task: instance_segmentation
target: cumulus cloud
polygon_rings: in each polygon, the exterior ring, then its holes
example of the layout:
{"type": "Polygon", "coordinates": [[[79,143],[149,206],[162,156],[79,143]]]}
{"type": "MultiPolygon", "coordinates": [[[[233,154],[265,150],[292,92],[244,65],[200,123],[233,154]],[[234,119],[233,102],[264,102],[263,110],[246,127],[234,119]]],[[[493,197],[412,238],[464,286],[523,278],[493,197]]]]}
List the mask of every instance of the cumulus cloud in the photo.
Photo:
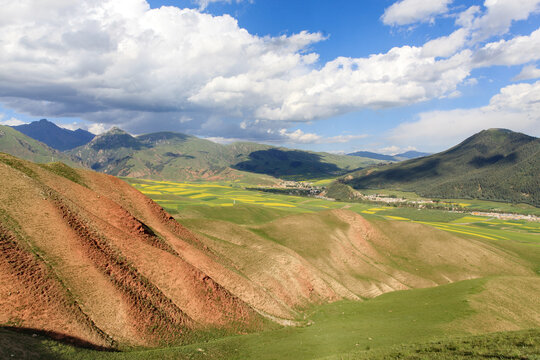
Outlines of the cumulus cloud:
{"type": "Polygon", "coordinates": [[[474,67],[484,67],[496,65],[517,65],[526,63],[540,59],[540,29],[538,29],[527,36],[517,36],[509,40],[502,40],[484,45],[473,57],[473,61],[474,67]]]}
{"type": "Polygon", "coordinates": [[[539,69],[534,65],[530,65],[523,67],[523,68],[519,74],[512,79],[514,81],[518,81],[534,79],[540,78],[540,69],[539,69]]]}
{"type": "Polygon", "coordinates": [[[454,54],[464,46],[466,42],[469,35],[469,31],[464,28],[460,28],[451,34],[447,36],[440,37],[436,39],[429,41],[423,45],[422,50],[423,56],[430,57],[448,57],[454,54]]]}
{"type": "Polygon", "coordinates": [[[167,7],[152,10],[144,0],[88,0],[75,3],[69,2],[27,0],[15,2],[2,0],[2,13],[0,17],[1,68],[0,101],[10,108],[37,116],[62,117],[78,117],[98,123],[121,125],[136,133],[162,128],[188,130],[205,129],[210,132],[228,119],[254,119],[291,122],[319,119],[367,107],[380,108],[410,104],[449,94],[468,76],[469,51],[465,51],[440,61],[423,53],[422,48],[405,46],[365,58],[338,58],[325,64],[318,64],[318,55],[310,51],[310,45],[325,39],[320,33],[302,32],[288,36],[261,37],[250,34],[229,15],[214,16],[191,9],[167,7]]]}
{"type": "Polygon", "coordinates": [[[448,111],[433,111],[421,113],[418,121],[401,124],[391,132],[391,139],[399,143],[421,143],[436,149],[447,147],[454,145],[472,134],[488,128],[506,128],[538,136],[540,135],[540,80],[533,84],[523,83],[512,85],[502,88],[498,94],[492,97],[488,105],[482,107],[469,109],[456,109],[448,111]]]}
{"type": "MultiPolygon", "coordinates": [[[[284,128],[289,129],[297,122],[313,121],[365,108],[379,109],[458,95],[458,87],[468,81],[470,71],[477,67],[501,64],[525,64],[538,58],[537,34],[481,45],[478,51],[465,46],[475,31],[487,25],[478,20],[487,16],[503,22],[524,17],[523,11],[512,13],[501,21],[497,5],[486,0],[484,14],[478,7],[471,7],[458,16],[457,24],[462,27],[446,37],[431,40],[422,47],[406,46],[392,48],[387,52],[363,58],[339,57],[326,63],[320,63],[319,56],[311,50],[312,44],[325,40],[323,35],[306,31],[291,35],[257,37],[240,27],[234,18],[228,15],[214,16],[195,9],[181,9],[170,6],[152,10],[145,0],[84,0],[75,2],[57,0],[0,0],[0,102],[10,109],[40,117],[77,117],[97,124],[88,130],[98,133],[114,124],[136,134],[169,129],[213,137],[237,137],[240,133],[244,139],[266,139],[270,141],[345,141],[347,137],[317,138],[317,134],[295,134],[287,129],[285,134],[278,134],[284,128]]],[[[416,9],[428,18],[444,12],[452,1],[401,1],[388,8],[386,14],[407,14],[406,9],[416,9]]],[[[534,2],[527,0],[526,11],[535,11],[534,2]]]]}
{"type": "Polygon", "coordinates": [[[375,152],[387,155],[395,155],[409,151],[415,151],[418,149],[415,147],[411,146],[403,147],[395,145],[391,145],[386,147],[378,149],[375,152]]]}
{"type": "Polygon", "coordinates": [[[518,1],[512,0],[485,0],[484,5],[486,12],[481,16],[477,17],[471,21],[470,26],[474,31],[473,42],[485,40],[495,35],[501,35],[508,32],[513,21],[526,20],[530,14],[540,11],[540,0],[522,0],[518,1]]]}
{"type": "Polygon", "coordinates": [[[78,129],[81,129],[86,130],[96,135],[102,134],[103,133],[109,130],[112,126],[113,125],[108,125],[101,123],[84,123],[74,122],[72,123],[56,123],[58,126],[66,129],[74,131],[78,129]]]}
{"type": "Polygon", "coordinates": [[[389,25],[406,25],[419,22],[425,22],[432,21],[434,16],[446,13],[448,10],[448,6],[453,0],[402,0],[393,4],[385,10],[381,18],[384,24],[389,25]]]}

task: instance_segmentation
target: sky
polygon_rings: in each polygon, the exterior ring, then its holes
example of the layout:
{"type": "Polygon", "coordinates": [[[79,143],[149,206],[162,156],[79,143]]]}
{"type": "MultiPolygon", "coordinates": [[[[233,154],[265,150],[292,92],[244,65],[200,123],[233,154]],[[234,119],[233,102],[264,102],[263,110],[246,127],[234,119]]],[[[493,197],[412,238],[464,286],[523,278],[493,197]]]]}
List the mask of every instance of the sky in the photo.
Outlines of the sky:
{"type": "Polygon", "coordinates": [[[254,141],[300,149],[346,153],[362,150],[393,154],[409,150],[437,152],[454,145],[482,129],[505,128],[540,137],[540,0],[490,0],[480,1],[448,0],[293,0],[0,0],[0,125],[15,125],[45,118],[69,129],[83,128],[98,134],[117,126],[135,135],[159,131],[183,132],[219,142],[254,141]]]}

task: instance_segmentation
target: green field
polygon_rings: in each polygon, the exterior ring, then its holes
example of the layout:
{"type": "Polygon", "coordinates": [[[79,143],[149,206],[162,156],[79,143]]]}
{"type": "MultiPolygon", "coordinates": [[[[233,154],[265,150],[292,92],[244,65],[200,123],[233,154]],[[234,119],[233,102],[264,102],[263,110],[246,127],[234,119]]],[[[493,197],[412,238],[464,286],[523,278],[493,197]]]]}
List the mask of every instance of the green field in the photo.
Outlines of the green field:
{"type": "MultiPolygon", "coordinates": [[[[390,206],[375,206],[363,203],[346,203],[313,198],[290,196],[243,189],[239,183],[180,183],[161,181],[125,179],[132,185],[151,198],[171,213],[183,218],[208,218],[229,221],[236,223],[258,223],[296,213],[306,213],[334,209],[346,208],[369,218],[372,216],[397,221],[410,221],[429,225],[448,232],[496,241],[505,240],[516,240],[533,245],[540,244],[540,223],[536,222],[498,220],[465,214],[438,210],[407,208],[401,208],[390,206]]],[[[456,204],[479,210],[494,203],[475,200],[456,200],[456,204]]]]}
{"type": "MultiPolygon", "coordinates": [[[[266,193],[266,192],[246,190],[242,188],[242,184],[232,182],[198,183],[179,183],[162,181],[146,180],[125,179],[133,186],[151,198],[173,214],[199,206],[227,208],[244,205],[251,205],[263,207],[267,209],[283,210],[287,213],[312,212],[330,209],[342,208],[346,204],[319,199],[266,193]]],[[[354,205],[358,208],[366,208],[361,205],[354,205]]]]}

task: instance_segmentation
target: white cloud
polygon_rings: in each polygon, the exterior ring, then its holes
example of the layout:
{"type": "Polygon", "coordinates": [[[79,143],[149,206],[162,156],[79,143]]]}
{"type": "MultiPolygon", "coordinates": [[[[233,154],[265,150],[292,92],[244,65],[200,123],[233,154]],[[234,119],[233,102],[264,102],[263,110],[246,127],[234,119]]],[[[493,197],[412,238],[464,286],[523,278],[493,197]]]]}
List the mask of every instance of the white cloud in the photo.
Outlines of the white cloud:
{"type": "Polygon", "coordinates": [[[90,123],[86,124],[84,123],[74,122],[72,123],[56,123],[57,126],[70,130],[74,131],[78,129],[81,129],[86,130],[96,135],[102,134],[103,133],[109,130],[112,126],[110,125],[105,124],[101,123],[90,123]]]}
{"type": "MultiPolygon", "coordinates": [[[[78,117],[100,123],[115,123],[137,132],[152,130],[173,123],[180,126],[175,119],[185,116],[194,120],[181,125],[195,129],[213,118],[309,121],[368,107],[377,108],[404,105],[448,95],[468,76],[469,51],[459,53],[448,59],[438,61],[423,54],[422,48],[405,46],[365,58],[339,58],[319,66],[318,55],[309,51],[310,45],[324,39],[320,33],[301,32],[290,36],[261,37],[250,34],[228,15],[214,16],[191,9],[167,7],[152,10],[144,0],[89,0],[75,3],[39,0],[4,1],[0,17],[1,69],[0,100],[8,107],[31,114],[53,117],[78,117]]],[[[205,131],[216,130],[216,126],[206,126],[205,131]]]]}
{"type": "MultiPolygon", "coordinates": [[[[233,2],[233,0],[195,0],[192,2],[199,5],[199,9],[201,10],[205,10],[211,3],[215,3],[222,2],[227,3],[229,4],[233,2]]],[[[236,3],[239,3],[243,1],[244,0],[235,0],[236,3]]],[[[253,1],[249,0],[247,1],[251,2],[253,1]]]]}
{"type": "Polygon", "coordinates": [[[16,126],[21,125],[26,123],[14,117],[9,118],[11,119],[3,120],[3,119],[5,115],[1,114],[0,115],[0,125],[11,126],[16,126]]]}
{"type": "Polygon", "coordinates": [[[285,141],[288,141],[292,143],[301,143],[305,144],[310,143],[323,144],[346,143],[355,140],[362,139],[368,136],[364,134],[356,135],[341,135],[330,137],[325,137],[318,135],[314,133],[304,133],[302,130],[298,129],[292,132],[289,132],[285,129],[281,129],[279,133],[285,141]]]}
{"type": "Polygon", "coordinates": [[[422,50],[422,55],[428,57],[448,57],[454,54],[464,46],[467,40],[469,34],[468,30],[464,28],[460,28],[448,36],[444,36],[430,41],[423,45],[422,50]]]}
{"type": "Polygon", "coordinates": [[[529,66],[524,66],[521,72],[511,80],[515,81],[518,81],[534,79],[540,78],[540,69],[539,69],[534,65],[527,65],[529,66]]]}
{"type": "Polygon", "coordinates": [[[501,35],[508,32],[513,21],[526,20],[530,14],[540,10],[540,0],[485,0],[484,5],[486,11],[484,15],[476,18],[470,22],[470,26],[474,31],[473,42],[485,40],[495,35],[501,35]]]}
{"type": "Polygon", "coordinates": [[[434,16],[446,13],[448,10],[448,5],[454,0],[402,0],[393,4],[387,8],[381,18],[384,24],[389,25],[406,25],[418,22],[425,22],[432,21],[434,16]]]}
{"type": "Polygon", "coordinates": [[[476,52],[473,58],[473,63],[474,67],[484,67],[496,65],[516,65],[523,64],[540,59],[540,28],[526,36],[517,36],[509,40],[502,40],[489,43],[476,52]]]}
{"type": "Polygon", "coordinates": [[[293,143],[314,143],[320,140],[322,137],[318,135],[313,133],[304,133],[302,130],[298,129],[292,132],[287,132],[287,130],[286,129],[282,129],[278,132],[282,137],[293,143]]]}
{"type": "Polygon", "coordinates": [[[395,155],[403,153],[409,151],[415,151],[418,149],[415,147],[411,146],[403,147],[395,145],[391,145],[386,147],[378,149],[374,152],[389,155],[395,155]]]}
{"type": "MultiPolygon", "coordinates": [[[[473,68],[498,64],[524,64],[539,57],[537,33],[485,45],[478,50],[466,48],[473,29],[483,29],[481,18],[495,14],[496,6],[486,0],[487,13],[482,15],[478,7],[469,8],[459,16],[458,25],[464,27],[447,36],[430,41],[422,47],[406,46],[392,48],[387,52],[363,58],[340,58],[320,64],[318,54],[311,52],[310,46],[325,39],[320,33],[302,32],[288,36],[256,36],[239,27],[238,22],[230,15],[214,16],[196,10],[167,7],[152,10],[145,0],[83,0],[78,2],[51,0],[0,1],[0,79],[0,103],[19,112],[42,117],[79,117],[97,124],[88,129],[99,134],[113,124],[135,133],[164,130],[179,130],[209,136],[236,137],[241,129],[255,139],[280,140],[279,129],[293,127],[296,122],[325,118],[365,108],[377,109],[411,104],[432,99],[459,95],[458,87],[466,82],[473,68]],[[258,120],[276,132],[271,134],[253,130],[246,123],[252,119],[258,120]]],[[[405,20],[407,11],[417,10],[428,18],[446,11],[451,1],[421,1],[403,0],[387,9],[388,14],[401,14],[405,20]]],[[[287,132],[300,141],[345,141],[347,137],[317,138],[317,134],[287,132]]],[[[521,19],[525,12],[514,12],[504,19],[521,19]]],[[[535,11],[531,1],[527,0],[527,11],[535,11]]]]}
{"type": "Polygon", "coordinates": [[[453,145],[474,133],[490,128],[508,128],[515,131],[519,131],[536,136],[540,135],[540,81],[532,84],[523,83],[507,86],[491,99],[488,105],[482,107],[470,109],[458,109],[446,111],[435,111],[420,113],[418,121],[401,124],[391,132],[391,140],[400,143],[421,143],[434,149],[439,150],[453,145]]]}

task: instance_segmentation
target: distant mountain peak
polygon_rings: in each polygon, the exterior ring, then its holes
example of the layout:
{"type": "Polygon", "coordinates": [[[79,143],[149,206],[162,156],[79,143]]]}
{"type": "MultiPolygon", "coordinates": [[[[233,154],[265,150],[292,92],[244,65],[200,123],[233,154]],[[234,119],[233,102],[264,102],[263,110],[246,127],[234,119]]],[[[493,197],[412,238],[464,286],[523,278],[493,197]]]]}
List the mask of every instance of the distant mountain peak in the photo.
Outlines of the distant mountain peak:
{"type": "Polygon", "coordinates": [[[86,144],[92,140],[95,136],[95,135],[85,130],[79,129],[74,131],[60,127],[54,123],[45,119],[41,119],[28,124],[26,124],[15,126],[13,128],[29,137],[44,143],[52,148],[62,151],[69,150],[86,144]]]}
{"type": "Polygon", "coordinates": [[[114,126],[107,131],[101,134],[101,136],[108,135],[125,134],[132,136],[130,134],[118,127],[114,126]]]}
{"type": "Polygon", "coordinates": [[[137,150],[147,146],[142,142],[125,131],[117,127],[113,127],[106,132],[101,134],[93,139],[93,140],[87,145],[96,150],[107,150],[121,148],[131,148],[137,150]]]}

